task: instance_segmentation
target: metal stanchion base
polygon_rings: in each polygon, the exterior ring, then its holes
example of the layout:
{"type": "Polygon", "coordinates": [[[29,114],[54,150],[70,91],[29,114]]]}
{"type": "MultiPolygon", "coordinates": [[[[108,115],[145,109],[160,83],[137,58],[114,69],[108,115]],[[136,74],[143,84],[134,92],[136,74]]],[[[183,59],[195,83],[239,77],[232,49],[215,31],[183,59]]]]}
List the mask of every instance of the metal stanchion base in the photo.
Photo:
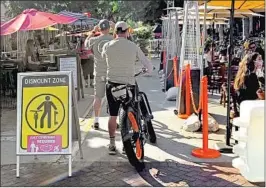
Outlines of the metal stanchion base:
{"type": "Polygon", "coordinates": [[[229,146],[224,143],[216,143],[214,147],[215,147],[215,149],[220,151],[222,153],[233,153],[233,149],[232,146],[229,146]]]}
{"type": "Polygon", "coordinates": [[[220,157],[221,155],[219,151],[211,149],[205,149],[205,150],[201,148],[197,148],[192,151],[192,155],[195,157],[202,158],[207,158],[212,159],[220,157]]]}
{"type": "Polygon", "coordinates": [[[180,114],[177,116],[181,119],[188,119],[189,115],[185,114],[180,114]]]}

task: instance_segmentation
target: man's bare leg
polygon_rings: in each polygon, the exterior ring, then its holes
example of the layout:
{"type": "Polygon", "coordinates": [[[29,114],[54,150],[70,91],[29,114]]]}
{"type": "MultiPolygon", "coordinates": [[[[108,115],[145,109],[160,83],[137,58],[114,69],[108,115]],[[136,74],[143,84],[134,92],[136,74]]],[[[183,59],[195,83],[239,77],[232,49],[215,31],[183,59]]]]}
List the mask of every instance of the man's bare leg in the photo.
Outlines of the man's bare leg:
{"type": "Polygon", "coordinates": [[[94,75],[92,74],[90,74],[90,87],[93,88],[94,87],[94,83],[93,85],[94,81],[94,75]]]}
{"type": "Polygon", "coordinates": [[[99,118],[101,107],[101,101],[102,101],[99,97],[95,96],[94,99],[94,113],[95,117],[94,122],[94,127],[95,129],[99,129],[99,118]]]}
{"type": "Polygon", "coordinates": [[[110,155],[112,155],[116,154],[115,136],[116,129],[117,125],[116,120],[117,120],[117,116],[111,116],[109,119],[108,123],[108,127],[110,139],[109,152],[110,155]]]}

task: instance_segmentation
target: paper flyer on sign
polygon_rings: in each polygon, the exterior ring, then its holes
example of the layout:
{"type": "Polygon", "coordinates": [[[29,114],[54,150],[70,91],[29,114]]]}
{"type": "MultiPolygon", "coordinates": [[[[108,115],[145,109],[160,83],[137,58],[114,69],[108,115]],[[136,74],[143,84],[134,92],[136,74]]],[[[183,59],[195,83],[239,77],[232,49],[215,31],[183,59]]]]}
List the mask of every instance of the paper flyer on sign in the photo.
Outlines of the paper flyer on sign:
{"type": "Polygon", "coordinates": [[[66,57],[64,58],[60,58],[60,71],[72,71],[74,82],[74,87],[77,88],[77,58],[75,57],[66,57]]]}

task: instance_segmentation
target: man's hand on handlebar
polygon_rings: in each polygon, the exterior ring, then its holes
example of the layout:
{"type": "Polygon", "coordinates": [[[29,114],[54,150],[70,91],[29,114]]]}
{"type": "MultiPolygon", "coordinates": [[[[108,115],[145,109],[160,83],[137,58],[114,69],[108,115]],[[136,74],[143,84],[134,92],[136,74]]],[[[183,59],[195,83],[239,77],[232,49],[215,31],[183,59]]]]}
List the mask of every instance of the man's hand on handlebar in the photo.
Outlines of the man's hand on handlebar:
{"type": "Polygon", "coordinates": [[[148,72],[148,69],[144,67],[142,69],[142,73],[144,73],[148,72]]]}
{"type": "Polygon", "coordinates": [[[148,71],[147,68],[143,67],[139,72],[134,75],[136,77],[142,74],[148,73],[146,72],[148,71]]]}

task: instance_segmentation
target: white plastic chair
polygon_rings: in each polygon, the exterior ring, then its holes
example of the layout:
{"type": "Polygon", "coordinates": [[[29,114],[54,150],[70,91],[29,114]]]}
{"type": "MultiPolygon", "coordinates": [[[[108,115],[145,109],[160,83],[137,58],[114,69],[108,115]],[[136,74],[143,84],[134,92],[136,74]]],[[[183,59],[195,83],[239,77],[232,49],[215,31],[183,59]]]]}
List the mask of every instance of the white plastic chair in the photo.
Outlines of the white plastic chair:
{"type": "Polygon", "coordinates": [[[239,169],[241,174],[249,181],[252,182],[263,182],[264,180],[264,106],[259,105],[261,106],[251,108],[249,111],[251,111],[250,116],[250,123],[247,130],[247,144],[245,148],[244,146],[245,149],[237,151],[240,153],[245,155],[236,159],[234,159],[232,163],[234,167],[239,169]]]}
{"type": "Polygon", "coordinates": [[[233,147],[233,152],[238,155],[240,156],[244,153],[240,150],[245,150],[246,146],[247,139],[247,129],[250,124],[250,122],[251,110],[255,107],[264,107],[264,101],[262,100],[253,100],[249,101],[243,101],[240,105],[240,117],[237,117],[233,119],[233,125],[239,127],[239,130],[235,132],[232,133],[232,138],[233,138],[239,142],[236,146],[233,147]]]}
{"type": "Polygon", "coordinates": [[[264,102],[266,101],[262,100],[245,100],[247,101],[243,101],[240,105],[240,119],[237,120],[242,122],[244,123],[240,124],[240,127],[245,127],[246,123],[250,122],[250,120],[251,110],[255,107],[264,107],[264,102]]]}
{"type": "Polygon", "coordinates": [[[242,157],[246,155],[246,143],[241,144],[243,143],[239,144],[238,144],[234,146],[233,147],[233,153],[239,156],[240,157],[242,157]]]}
{"type": "Polygon", "coordinates": [[[237,117],[233,119],[233,125],[239,127],[247,128],[249,124],[249,122],[246,118],[246,122],[241,116],[239,117],[237,117]]]}
{"type": "Polygon", "coordinates": [[[236,140],[240,141],[241,142],[247,142],[247,137],[246,133],[247,135],[246,131],[240,131],[241,129],[240,130],[233,133],[232,137],[236,140]]]}

